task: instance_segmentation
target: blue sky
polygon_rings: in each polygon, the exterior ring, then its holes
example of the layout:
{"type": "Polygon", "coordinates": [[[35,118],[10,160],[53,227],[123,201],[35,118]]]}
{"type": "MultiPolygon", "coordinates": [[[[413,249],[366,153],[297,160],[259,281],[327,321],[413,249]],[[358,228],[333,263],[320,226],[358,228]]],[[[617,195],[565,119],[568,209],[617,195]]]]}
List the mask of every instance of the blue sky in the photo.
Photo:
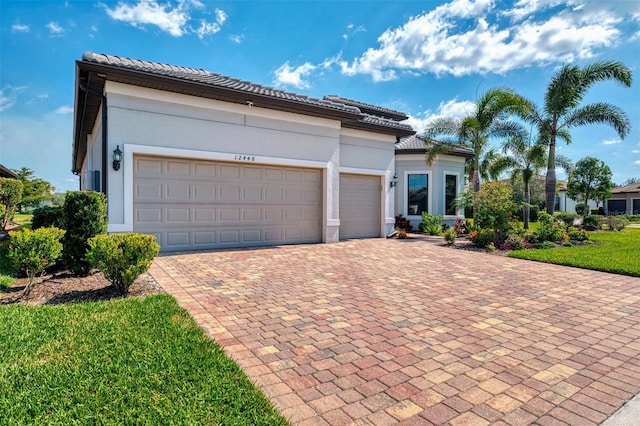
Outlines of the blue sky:
{"type": "Polygon", "coordinates": [[[202,69],[314,96],[333,94],[400,110],[411,116],[409,122],[419,133],[433,116],[463,116],[479,93],[496,86],[509,86],[540,105],[546,85],[559,66],[568,62],[580,65],[597,60],[615,60],[624,62],[634,72],[634,85],[627,89],[608,82],[595,85],[584,102],[605,101],[618,105],[628,114],[633,131],[622,141],[607,125],[593,125],[572,131],[572,145],[559,144],[558,152],[576,161],[586,156],[598,157],[611,167],[616,184],[640,175],[640,2],[633,0],[578,0],[322,1],[238,1],[170,0],[70,1],[0,1],[0,163],[10,168],[29,167],[61,191],[77,189],[77,178],[71,174],[71,158],[75,63],[85,50],[202,69]]]}

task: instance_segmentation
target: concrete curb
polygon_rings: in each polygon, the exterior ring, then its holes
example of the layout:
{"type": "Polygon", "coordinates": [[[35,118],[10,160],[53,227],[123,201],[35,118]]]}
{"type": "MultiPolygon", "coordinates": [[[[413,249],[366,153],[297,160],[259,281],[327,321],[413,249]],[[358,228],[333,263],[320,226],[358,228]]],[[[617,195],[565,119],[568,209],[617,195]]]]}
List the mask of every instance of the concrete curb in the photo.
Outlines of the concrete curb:
{"type": "Polygon", "coordinates": [[[601,424],[601,426],[636,426],[640,424],[640,394],[638,394],[624,405],[608,419],[601,424]]]}

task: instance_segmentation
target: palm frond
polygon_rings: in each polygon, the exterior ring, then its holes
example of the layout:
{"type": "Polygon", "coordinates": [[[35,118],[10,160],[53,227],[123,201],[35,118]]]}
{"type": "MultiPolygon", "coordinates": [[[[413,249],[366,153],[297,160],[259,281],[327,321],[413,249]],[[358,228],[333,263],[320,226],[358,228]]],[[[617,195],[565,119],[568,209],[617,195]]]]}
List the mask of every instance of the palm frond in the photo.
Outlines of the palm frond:
{"type": "Polygon", "coordinates": [[[587,105],[572,111],[566,116],[562,126],[568,128],[597,123],[607,124],[614,128],[620,137],[623,138],[630,132],[630,122],[625,112],[617,106],[607,103],[600,102],[587,105]]]}

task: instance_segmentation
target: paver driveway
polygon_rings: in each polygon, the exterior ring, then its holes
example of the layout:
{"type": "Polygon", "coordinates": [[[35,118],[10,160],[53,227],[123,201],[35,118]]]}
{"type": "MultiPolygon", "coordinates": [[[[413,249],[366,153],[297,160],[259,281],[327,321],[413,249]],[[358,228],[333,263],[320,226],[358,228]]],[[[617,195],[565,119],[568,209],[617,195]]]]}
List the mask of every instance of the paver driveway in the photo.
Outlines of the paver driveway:
{"type": "Polygon", "coordinates": [[[153,276],[243,368],[293,424],[425,424],[478,425],[491,423],[588,425],[602,422],[640,390],[640,279],[441,247],[420,239],[400,240],[367,239],[324,245],[289,246],[263,249],[176,254],[157,257],[151,270],[153,276]]]}

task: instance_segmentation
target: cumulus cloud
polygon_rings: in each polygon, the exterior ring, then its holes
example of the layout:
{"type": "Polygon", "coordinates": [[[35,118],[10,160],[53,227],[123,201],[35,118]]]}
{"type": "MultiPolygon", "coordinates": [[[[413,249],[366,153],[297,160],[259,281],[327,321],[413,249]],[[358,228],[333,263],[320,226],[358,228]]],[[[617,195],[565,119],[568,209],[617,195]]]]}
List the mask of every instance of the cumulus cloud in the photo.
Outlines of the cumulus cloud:
{"type": "Polygon", "coordinates": [[[341,71],[346,75],[369,74],[375,82],[396,79],[399,73],[428,73],[459,76],[477,73],[495,73],[502,74],[514,69],[546,64],[568,62],[595,56],[600,49],[612,46],[619,41],[620,32],[616,26],[623,18],[611,9],[582,7],[585,0],[560,1],[556,0],[520,0],[509,10],[498,10],[493,0],[454,0],[423,14],[411,18],[401,27],[385,31],[378,39],[378,46],[370,48],[354,60],[340,62],[341,71]],[[535,12],[554,7],[553,14],[547,18],[539,17],[535,12]],[[519,25],[512,25],[498,18],[505,13],[512,19],[519,21],[519,25]]]}
{"type": "Polygon", "coordinates": [[[210,22],[204,19],[200,20],[197,26],[193,27],[189,24],[192,19],[192,12],[193,8],[202,9],[206,7],[198,0],[180,0],[175,5],[169,2],[163,4],[155,0],[138,0],[137,3],[118,2],[115,7],[111,8],[103,5],[106,12],[113,20],[124,22],[138,28],[144,28],[148,25],[154,26],[174,37],[180,37],[186,34],[194,33],[201,39],[208,35],[214,34],[219,32],[227,18],[226,13],[220,9],[214,9],[215,19],[210,22]]]}
{"type": "Polygon", "coordinates": [[[275,78],[273,83],[277,86],[292,86],[299,89],[307,89],[311,86],[306,79],[312,71],[316,69],[316,66],[308,62],[296,67],[290,66],[288,61],[275,70],[274,73],[275,78]]]}
{"type": "Polygon", "coordinates": [[[47,23],[46,27],[49,31],[51,35],[55,36],[62,35],[64,32],[64,28],[60,26],[57,22],[51,22],[47,23]]]}
{"type": "Polygon", "coordinates": [[[410,124],[413,129],[419,133],[425,132],[424,130],[433,120],[445,117],[449,118],[460,119],[472,113],[475,109],[475,103],[470,101],[458,101],[457,98],[445,102],[441,102],[435,112],[429,110],[413,115],[409,114],[409,119],[403,122],[406,124],[410,124]]]}
{"type": "Polygon", "coordinates": [[[13,33],[26,33],[30,31],[30,26],[28,25],[17,23],[13,25],[12,24],[11,31],[13,33]]]}

